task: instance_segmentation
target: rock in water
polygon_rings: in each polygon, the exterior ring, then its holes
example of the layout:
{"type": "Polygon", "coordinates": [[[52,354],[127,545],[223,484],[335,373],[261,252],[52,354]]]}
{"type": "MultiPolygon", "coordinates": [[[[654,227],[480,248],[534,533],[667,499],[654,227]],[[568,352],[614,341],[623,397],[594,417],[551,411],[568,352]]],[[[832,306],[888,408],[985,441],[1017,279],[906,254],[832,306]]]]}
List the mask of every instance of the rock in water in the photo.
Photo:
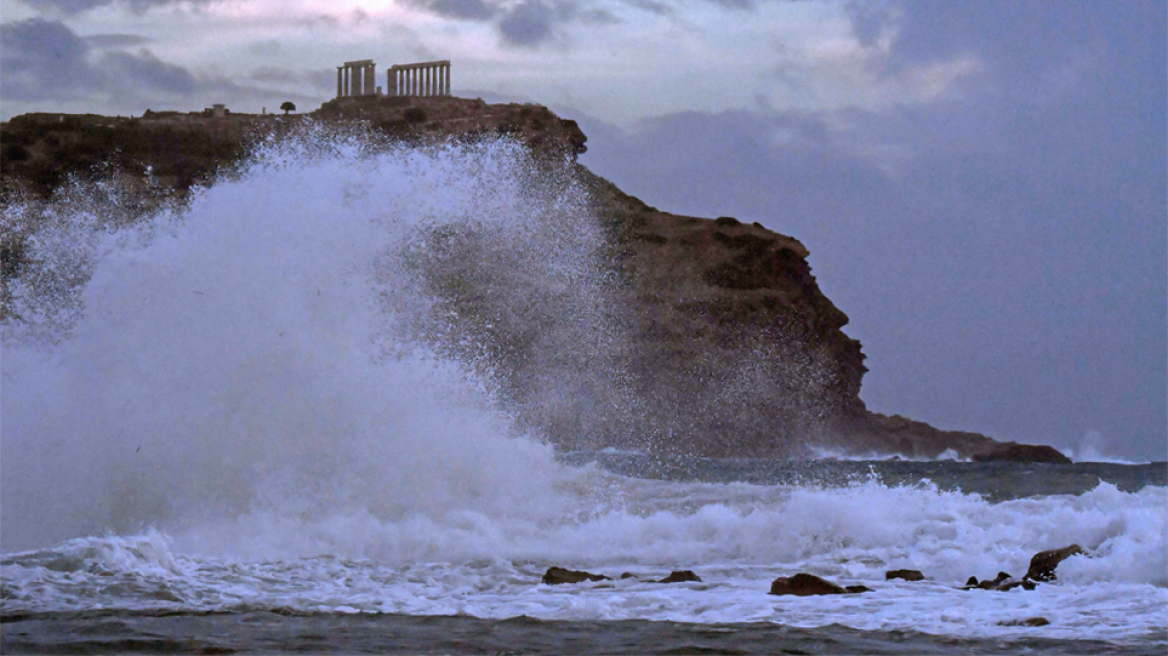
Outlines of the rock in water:
{"type": "Polygon", "coordinates": [[[1049,625],[1050,621],[1043,617],[1038,616],[1020,620],[1013,620],[1000,622],[996,623],[1000,626],[1015,626],[1036,627],[1049,625]]]}
{"type": "Polygon", "coordinates": [[[561,567],[553,566],[548,569],[542,579],[542,583],[550,585],[572,583],[579,583],[585,581],[598,581],[611,580],[611,578],[603,575],[594,574],[584,571],[571,570],[561,567]]]}
{"type": "Polygon", "coordinates": [[[1036,586],[1032,581],[1026,580],[1015,580],[1010,574],[1000,571],[996,577],[992,580],[986,580],[979,582],[977,578],[972,576],[968,579],[966,584],[962,589],[979,589],[1001,591],[1008,591],[1018,587],[1022,587],[1027,590],[1033,590],[1036,586]]]}
{"type": "Polygon", "coordinates": [[[862,586],[851,586],[845,588],[813,575],[805,573],[799,573],[790,577],[778,577],[772,583],[769,594],[776,595],[795,595],[802,596],[856,593],[870,591],[862,586]]]}
{"type": "Polygon", "coordinates": [[[885,575],[886,580],[901,579],[908,581],[919,581],[924,580],[924,575],[918,570],[901,569],[899,570],[895,570],[887,571],[885,575]]]}
{"type": "Polygon", "coordinates": [[[977,586],[982,589],[995,589],[1006,583],[1014,577],[1009,574],[1000,570],[996,577],[991,581],[983,581],[977,586]]]}
{"type": "Polygon", "coordinates": [[[670,575],[658,581],[658,583],[696,582],[702,582],[701,578],[696,575],[692,570],[673,570],[670,575]]]}
{"type": "Polygon", "coordinates": [[[1078,544],[1073,544],[1063,548],[1041,552],[1032,557],[1027,574],[1023,578],[1031,581],[1046,582],[1056,579],[1055,570],[1061,562],[1072,555],[1086,554],[1078,544]]]}

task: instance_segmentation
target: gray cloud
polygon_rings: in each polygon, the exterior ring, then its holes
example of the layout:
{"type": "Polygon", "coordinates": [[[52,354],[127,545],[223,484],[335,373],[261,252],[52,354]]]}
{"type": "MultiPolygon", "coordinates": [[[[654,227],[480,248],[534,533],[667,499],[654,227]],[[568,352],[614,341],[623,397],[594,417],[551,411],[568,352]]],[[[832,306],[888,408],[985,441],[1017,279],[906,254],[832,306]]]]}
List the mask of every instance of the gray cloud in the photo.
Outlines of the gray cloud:
{"type": "MultiPolygon", "coordinates": [[[[947,428],[983,431],[1000,438],[1075,448],[1088,431],[1101,431],[1115,455],[1163,460],[1168,410],[1168,278],[1168,103],[1164,20],[1145,16],[1145,5],[1030,4],[956,5],[926,2],[917,16],[912,3],[903,4],[895,56],[904,62],[929,63],[969,52],[983,58],[994,84],[956,102],[829,114],[766,111],[676,114],[644,122],[632,133],[580,119],[591,146],[581,162],[640,198],[667,211],[704,216],[732,215],[803,239],[824,291],[853,319],[848,333],[862,340],[870,359],[864,397],[878,411],[902,413],[947,428]],[[1080,70],[1055,93],[1036,83],[1073,61],[1080,70]],[[889,151],[899,158],[893,173],[879,159],[889,151]]],[[[877,36],[896,12],[876,13],[864,29],[877,36]]]]}
{"type": "Polygon", "coordinates": [[[0,24],[0,66],[4,73],[0,78],[0,94],[10,100],[34,100],[71,98],[86,94],[100,85],[100,78],[90,67],[88,62],[89,46],[61,23],[34,18],[26,21],[0,24]]]}
{"type": "Polygon", "coordinates": [[[333,90],[335,82],[335,70],[315,69],[309,71],[265,66],[251,70],[245,78],[256,83],[283,87],[285,91],[292,90],[299,90],[304,93],[297,95],[301,98],[308,98],[327,93],[333,90]]]}
{"type": "Polygon", "coordinates": [[[256,42],[248,46],[248,50],[255,54],[265,56],[271,56],[279,54],[282,50],[282,46],[278,40],[272,39],[256,42]]]}
{"type": "Polygon", "coordinates": [[[24,0],[24,3],[32,7],[43,10],[54,10],[68,14],[76,14],[97,7],[110,4],[115,0],[24,0]]]}
{"type": "MultiPolygon", "coordinates": [[[[504,44],[519,47],[536,47],[554,39],[558,25],[574,22],[596,25],[620,23],[614,13],[607,8],[595,6],[593,0],[526,0],[516,3],[505,0],[400,0],[407,5],[449,18],[494,23],[504,44]]],[[[669,7],[654,0],[622,0],[623,3],[643,11],[666,15],[672,11],[669,7]]],[[[743,0],[711,0],[737,6],[743,0]]]]}
{"type": "Polygon", "coordinates": [[[707,2],[729,8],[743,10],[753,9],[755,6],[754,0],[706,0],[707,2]]]}
{"type": "Polygon", "coordinates": [[[84,41],[91,47],[102,49],[108,49],[138,46],[150,43],[152,39],[138,35],[124,34],[99,34],[84,37],[84,41]]]}
{"type": "Polygon", "coordinates": [[[252,80],[264,82],[287,83],[298,83],[303,81],[304,76],[303,72],[290,69],[264,66],[253,70],[248,73],[247,78],[252,80]]]}
{"type": "Polygon", "coordinates": [[[128,84],[136,88],[144,88],[176,95],[189,95],[195,91],[197,84],[194,76],[182,67],[164,63],[147,50],[142,50],[136,55],[119,52],[104,53],[100,61],[101,68],[107,75],[116,77],[118,84],[128,84]]]}
{"type": "Polygon", "coordinates": [[[425,9],[439,15],[451,18],[484,21],[494,17],[499,13],[499,9],[496,5],[487,3],[482,0],[406,0],[406,4],[415,7],[425,9]]]}
{"type": "MultiPolygon", "coordinates": [[[[0,91],[7,100],[15,101],[74,100],[103,95],[120,98],[146,96],[188,96],[196,91],[198,84],[194,76],[184,68],[163,62],[146,49],[133,54],[113,50],[96,54],[86,40],[79,37],[62,23],[35,18],[24,21],[0,24],[0,57],[4,74],[0,79],[0,91]]],[[[127,35],[107,35],[115,38],[107,39],[98,38],[96,42],[134,42],[134,38],[127,35]]]]}
{"type": "Polygon", "coordinates": [[[651,0],[626,0],[626,4],[645,11],[659,15],[670,15],[674,13],[673,8],[669,5],[651,0]]]}
{"type": "Polygon", "coordinates": [[[853,31],[863,45],[871,45],[891,27],[894,19],[893,0],[848,0],[844,6],[853,27],[853,31]]]}
{"type": "Polygon", "coordinates": [[[505,42],[511,45],[522,46],[535,46],[552,38],[554,30],[554,25],[560,18],[557,11],[548,5],[536,0],[526,0],[511,9],[499,24],[499,31],[505,42]]]}
{"type": "Polygon", "coordinates": [[[23,0],[24,4],[44,11],[57,12],[69,15],[75,15],[99,7],[117,3],[124,4],[134,12],[141,13],[155,7],[170,5],[183,1],[206,4],[217,1],[215,0],[23,0]]]}

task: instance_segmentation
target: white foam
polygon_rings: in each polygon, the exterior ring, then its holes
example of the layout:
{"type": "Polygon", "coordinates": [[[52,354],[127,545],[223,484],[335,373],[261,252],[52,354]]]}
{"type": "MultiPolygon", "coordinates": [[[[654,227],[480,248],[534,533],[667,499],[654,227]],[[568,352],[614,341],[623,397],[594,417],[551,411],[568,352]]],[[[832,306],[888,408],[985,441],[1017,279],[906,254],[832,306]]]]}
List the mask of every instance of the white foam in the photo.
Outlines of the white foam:
{"type": "MultiPolygon", "coordinates": [[[[1166,489],[1158,487],[1125,494],[1106,484],[1080,496],[1056,496],[991,504],[976,497],[926,488],[889,488],[871,480],[845,489],[785,489],[744,485],[704,485],[618,479],[627,507],[542,524],[514,518],[455,513],[439,518],[418,516],[393,521],[341,515],[284,525],[253,513],[231,525],[238,541],[267,540],[297,553],[307,545],[332,551],[309,559],[202,555],[153,532],[140,537],[90,539],[70,542],[52,551],[74,555],[70,571],[44,552],[10,556],[2,572],[11,592],[3,610],[56,608],[101,603],[114,607],[216,610],[285,607],[307,611],[466,614],[488,618],[528,616],[551,619],[641,619],[698,622],[761,621],[808,627],[836,624],[862,629],[911,630],[966,637],[1013,636],[1137,641],[1162,628],[1168,588],[1163,576],[1166,489]],[[1020,577],[1034,552],[1075,541],[1091,554],[1071,557],[1059,566],[1057,580],[1031,591],[996,592],[958,589],[969,574],[989,579],[1001,569],[1020,577]],[[804,598],[766,596],[771,579],[804,570],[844,584],[863,584],[874,592],[842,597],[804,598]],[[553,563],[612,575],[629,570],[642,578],[557,587],[539,584],[542,571],[553,563]],[[696,570],[704,582],[669,585],[648,582],[680,567],[696,570]],[[918,568],[929,578],[924,582],[883,581],[884,570],[918,568]],[[1051,620],[1050,626],[1024,629],[997,624],[1037,616],[1051,620]],[[344,557],[365,550],[370,557],[344,557]]],[[[222,536],[217,526],[197,528],[222,536]]]]}

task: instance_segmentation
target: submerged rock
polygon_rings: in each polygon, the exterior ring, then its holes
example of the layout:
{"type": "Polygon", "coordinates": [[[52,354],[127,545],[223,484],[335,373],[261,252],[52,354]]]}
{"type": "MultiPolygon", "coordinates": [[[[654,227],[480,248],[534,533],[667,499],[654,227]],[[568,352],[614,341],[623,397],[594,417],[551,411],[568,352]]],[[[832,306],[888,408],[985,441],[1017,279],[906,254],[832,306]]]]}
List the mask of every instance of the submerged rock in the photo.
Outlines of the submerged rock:
{"type": "Polygon", "coordinates": [[[902,569],[887,571],[885,575],[886,580],[901,579],[908,581],[919,581],[924,580],[924,576],[919,570],[902,569]]]}
{"type": "Polygon", "coordinates": [[[1041,552],[1032,557],[1028,571],[1023,578],[1027,580],[1042,582],[1048,582],[1056,579],[1055,570],[1062,561],[1073,555],[1085,554],[1084,550],[1076,543],[1063,548],[1041,552]]]}
{"type": "Polygon", "coordinates": [[[863,586],[853,586],[843,587],[814,575],[803,573],[799,573],[790,577],[778,577],[772,583],[769,594],[776,595],[794,595],[803,596],[857,593],[871,591],[863,586]]]}
{"type": "Polygon", "coordinates": [[[601,581],[612,580],[607,576],[595,574],[586,571],[570,570],[565,568],[554,566],[548,569],[542,579],[542,583],[551,585],[562,584],[572,584],[587,581],[601,581]]]}
{"type": "Polygon", "coordinates": [[[978,589],[1000,591],[1008,591],[1021,586],[1027,590],[1033,590],[1037,586],[1032,581],[1026,580],[1016,580],[1010,574],[1000,571],[996,577],[992,580],[979,581],[975,576],[971,576],[967,581],[963,589],[978,589]]]}
{"type": "Polygon", "coordinates": [[[1050,621],[1043,617],[1039,616],[1018,620],[1013,620],[1000,622],[996,623],[1000,626],[1016,626],[1037,627],[1049,625],[1050,621]]]}
{"type": "Polygon", "coordinates": [[[661,583],[694,582],[700,582],[703,580],[690,570],[674,570],[666,577],[656,582],[661,583]]]}

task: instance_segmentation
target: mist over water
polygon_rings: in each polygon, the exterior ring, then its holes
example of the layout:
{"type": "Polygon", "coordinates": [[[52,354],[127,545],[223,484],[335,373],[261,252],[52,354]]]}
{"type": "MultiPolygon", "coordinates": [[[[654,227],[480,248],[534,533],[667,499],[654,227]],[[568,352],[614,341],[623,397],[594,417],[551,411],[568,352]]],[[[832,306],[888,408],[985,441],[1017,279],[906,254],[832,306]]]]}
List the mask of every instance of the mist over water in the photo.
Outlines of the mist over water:
{"type": "MultiPolygon", "coordinates": [[[[3,354],[3,550],[23,549],[83,535],[160,528],[177,535],[197,524],[222,526],[224,545],[233,542],[233,518],[250,516],[267,522],[423,518],[445,522],[453,513],[544,520],[564,514],[555,485],[565,476],[548,447],[522,434],[502,411],[488,367],[475,367],[475,344],[466,344],[460,360],[435,355],[426,336],[452,330],[424,293],[418,260],[441,230],[471,236],[491,248],[478,254],[538,266],[541,286],[558,285],[566,305],[580,310],[564,324],[591,327],[599,242],[583,195],[570,181],[535,165],[519,146],[502,142],[365,152],[360,139],[311,134],[303,140],[271,145],[242,171],[197,194],[187,209],[165,209],[130,225],[116,204],[93,204],[100,189],[88,188],[88,204],[9,209],[11,214],[52,213],[32,242],[44,275],[17,278],[20,315],[49,317],[28,327],[9,322],[3,354]],[[69,264],[75,288],[64,283],[56,262],[69,264]],[[59,292],[45,295],[43,282],[55,273],[59,292]]],[[[305,530],[303,549],[324,549],[305,530]]],[[[549,395],[560,394],[554,374],[544,382],[549,395]]],[[[501,263],[483,260],[482,272],[501,263]]]]}

